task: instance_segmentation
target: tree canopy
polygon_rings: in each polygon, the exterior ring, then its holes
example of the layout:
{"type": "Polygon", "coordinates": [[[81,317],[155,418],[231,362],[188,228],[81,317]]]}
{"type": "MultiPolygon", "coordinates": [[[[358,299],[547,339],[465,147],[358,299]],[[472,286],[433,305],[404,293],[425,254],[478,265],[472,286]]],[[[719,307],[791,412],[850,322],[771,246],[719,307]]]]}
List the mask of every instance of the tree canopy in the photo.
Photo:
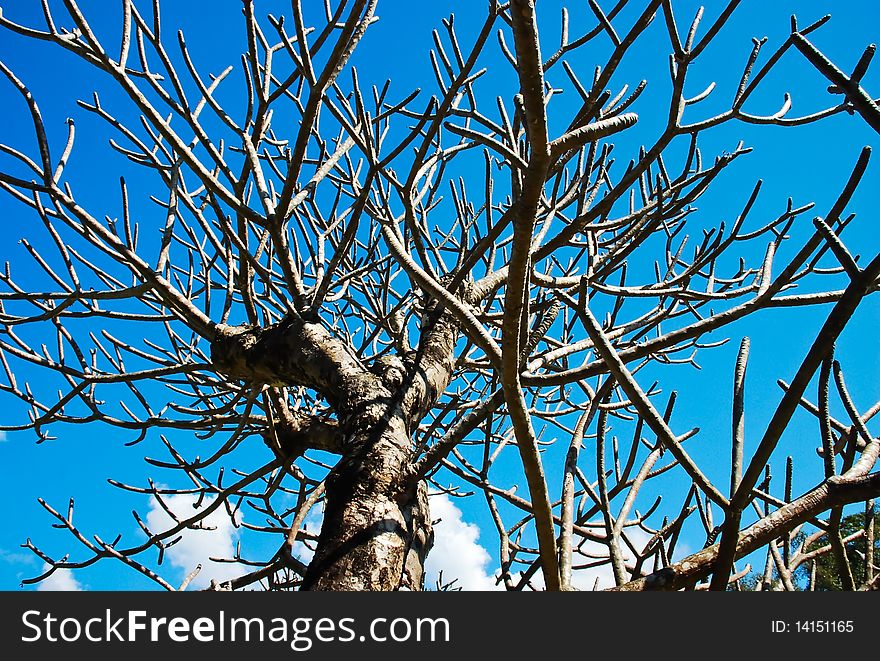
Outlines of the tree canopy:
{"type": "MultiPolygon", "coordinates": [[[[428,74],[414,86],[395,84],[392,42],[369,44],[385,20],[401,32],[418,7],[367,0],[267,3],[246,0],[234,23],[179,7],[125,0],[109,16],[71,0],[9,8],[0,18],[5,40],[41,47],[47,58],[22,70],[3,65],[5,106],[28,118],[33,139],[0,128],[0,187],[34,227],[9,228],[7,242],[28,234],[0,277],[0,384],[10,439],[32,431],[40,444],[78,425],[144,450],[147,471],[111,485],[148,503],[107,539],[79,526],[70,507],[39,501],[70,544],[60,556],[26,540],[45,568],[28,582],[106,562],[122,563],[167,590],[187,588],[202,565],[175,581],[163,560],[187,534],[225,522],[239,531],[239,547],[218,550],[238,571],[211,584],[216,589],[422,590],[434,536],[433,493],[479,506],[496,535],[494,581],[500,589],[588,589],[604,577],[615,590],[725,589],[750,571],[736,562],[760,550],[787,590],[807,554],[844,589],[876,588],[877,580],[849,551],[852,535],[874,530],[844,509],[880,495],[879,439],[868,429],[880,409],[875,381],[851,392],[840,353],[845,331],[879,286],[880,261],[854,202],[871,170],[871,143],[880,131],[880,110],[866,88],[872,45],[845,71],[819,48],[830,17],[791,17],[777,40],[741,35],[735,53],[724,37],[749,3],[732,0],[707,11],[675,0],[467,3],[424,36],[428,74]],[[805,190],[789,177],[767,194],[742,135],[779,131],[770,176],[783,177],[810,137],[823,190],[805,190]],[[81,99],[63,134],[31,88],[39,76],[66,70],[73,61],[96,91],[81,99]],[[676,395],[683,378],[733,338],[739,351],[725,363],[709,358],[712,383],[725,383],[726,399],[676,395]],[[749,376],[787,361],[793,364],[778,393],[760,392],[761,429],[747,425],[749,376]],[[788,459],[781,440],[797,421],[810,420],[810,436],[788,459]],[[785,324],[785,340],[766,340],[761,324],[785,324]],[[770,465],[782,462],[786,475],[772,483],[770,465]],[[800,112],[797,94],[822,105],[800,112]],[[831,165],[832,141],[847,163],[831,165]],[[777,357],[750,365],[754,352],[777,357]]],[[[857,356],[876,361],[875,351],[855,338],[857,356]]]]}

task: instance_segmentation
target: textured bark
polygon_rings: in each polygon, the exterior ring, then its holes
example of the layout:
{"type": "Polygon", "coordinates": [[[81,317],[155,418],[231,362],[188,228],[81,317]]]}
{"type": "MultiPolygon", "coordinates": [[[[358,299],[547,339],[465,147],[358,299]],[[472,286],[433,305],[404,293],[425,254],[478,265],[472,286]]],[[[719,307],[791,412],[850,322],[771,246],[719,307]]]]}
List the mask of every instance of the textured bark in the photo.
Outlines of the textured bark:
{"type": "Polygon", "coordinates": [[[418,489],[408,489],[401,479],[408,458],[410,442],[401,418],[396,416],[390,420],[380,420],[371,428],[356,432],[345,445],[357,449],[340,460],[327,479],[327,494],[323,523],[316,552],[304,578],[302,589],[313,590],[394,590],[399,588],[404,577],[404,566],[413,539],[430,536],[430,532],[416,531],[412,526],[422,518],[407,516],[407,512],[419,508],[416,504],[418,489]]]}
{"type": "Polygon", "coordinates": [[[422,590],[425,560],[434,541],[425,482],[413,478],[413,430],[448,385],[454,368],[456,327],[453,318],[431,305],[427,306],[420,348],[404,359],[388,354],[365,367],[349,346],[321,324],[295,318],[267,327],[220,327],[212,345],[212,358],[217,369],[247,381],[274,386],[304,385],[322,394],[335,412],[337,420],[314,418],[276,406],[278,452],[289,457],[308,447],[334,451],[342,456],[327,478],[324,517],[316,551],[304,577],[302,590],[422,590]]]}
{"type": "Polygon", "coordinates": [[[274,432],[268,429],[263,435],[267,445],[278,453],[280,458],[294,458],[299,456],[307,449],[316,449],[341,455],[344,439],[339,426],[335,420],[325,419],[303,415],[298,415],[294,412],[285,417],[280,417],[275,426],[274,432]]]}
{"type": "Polygon", "coordinates": [[[218,325],[212,345],[211,358],[217,368],[232,376],[258,383],[277,386],[300,385],[312,388],[323,395],[333,405],[345,405],[366,399],[373,388],[381,387],[381,380],[366,369],[348,345],[336,337],[320,323],[297,319],[286,319],[268,327],[218,325]]]}
{"type": "Polygon", "coordinates": [[[415,498],[411,499],[403,512],[408,525],[409,535],[407,546],[408,550],[404,562],[403,574],[401,578],[400,588],[415,591],[424,589],[424,564],[433,545],[434,538],[429,506],[427,484],[421,480],[416,483],[415,490],[415,498]]]}
{"type": "Polygon", "coordinates": [[[361,434],[351,442],[362,444],[362,450],[341,459],[327,480],[327,497],[323,523],[316,552],[305,576],[302,588],[308,590],[373,590],[422,589],[423,564],[433,542],[426,487],[422,481],[411,487],[402,479],[409,454],[410,441],[395,419],[372,432],[361,434]]]}
{"type": "Polygon", "coordinates": [[[374,400],[360,409],[371,412],[353,419],[347,426],[351,436],[345,441],[346,453],[328,477],[325,514],[317,549],[303,582],[303,590],[420,590],[423,586],[423,565],[433,541],[426,486],[423,481],[411,481],[412,444],[411,434],[426,411],[448,385],[454,365],[455,325],[449,316],[429,311],[422,345],[413,360],[406,364],[401,361],[385,360],[374,367],[386,389],[393,389],[395,395],[387,401],[374,400]],[[383,410],[379,417],[370,417],[383,410]]]}

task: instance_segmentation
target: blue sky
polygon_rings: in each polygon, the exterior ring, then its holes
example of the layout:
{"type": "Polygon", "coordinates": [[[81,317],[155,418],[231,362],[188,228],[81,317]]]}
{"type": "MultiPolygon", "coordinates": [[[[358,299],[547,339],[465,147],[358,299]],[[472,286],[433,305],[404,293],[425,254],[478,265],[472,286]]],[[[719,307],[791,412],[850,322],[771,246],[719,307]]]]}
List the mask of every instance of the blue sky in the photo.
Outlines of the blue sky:
{"type": "MultiPolygon", "coordinates": [[[[148,473],[142,455],[159,456],[161,447],[156,437],[130,448],[123,445],[131,436],[103,427],[53,428],[58,440],[37,445],[31,432],[9,432],[0,443],[0,488],[8,519],[0,531],[0,589],[17,589],[21,578],[38,573],[41,563],[24,555],[19,545],[29,537],[54,556],[79,552],[64,531],[54,530],[37,497],[66,512],[68,498],[76,497],[78,525],[104,539],[138,534],[130,510],[148,511],[147,502],[121,493],[106,482],[108,477],[143,486],[148,473]]],[[[790,255],[812,231],[809,219],[828,210],[863,145],[878,145],[878,137],[857,117],[843,114],[813,125],[791,129],[730,124],[706,133],[701,144],[707,159],[743,141],[755,150],[727,169],[712,191],[699,201],[699,216],[708,224],[735,219],[758,177],[765,182],[752,216],[755,226],[780,214],[789,195],[797,205],[815,201],[817,210],[802,217],[786,249],[790,255]]],[[[782,394],[774,381],[792,377],[829,310],[828,306],[814,309],[780,309],[763,312],[705,339],[732,338],[728,345],[698,354],[701,371],[684,365],[644,372],[645,382],[660,377],[662,389],[680,393],[672,427],[681,431],[699,425],[704,432],[688,448],[710,475],[725,485],[729,456],[731,380],[739,339],[748,334],[753,342],[748,378],[746,454],[754,447],[782,394]]],[[[829,12],[834,18],[811,39],[843,69],[851,69],[865,45],[878,41],[877,7],[871,0],[775,2],[746,0],[690,75],[688,94],[693,95],[715,80],[714,99],[690,109],[686,118],[701,118],[729,103],[754,37],[769,37],[764,58],[787,36],[792,11],[806,24],[829,12]]],[[[104,214],[106,190],[115,190],[118,177],[103,127],[74,104],[98,88],[105,103],[119,101],[103,79],[60,49],[6,34],[0,40],[0,58],[29,86],[41,108],[52,142],[64,144],[66,116],[77,119],[78,141],[67,175],[82,199],[104,214]]],[[[361,80],[380,85],[391,76],[393,97],[402,97],[414,87],[431,89],[430,32],[453,10],[460,39],[469,46],[483,20],[483,2],[405,3],[395,0],[379,4],[380,21],[371,27],[353,59],[361,80]]],[[[182,26],[195,59],[211,72],[236,63],[244,47],[239,0],[165,3],[164,24],[182,26]]],[[[659,19],[625,60],[611,87],[649,79],[647,91],[633,107],[641,122],[618,143],[623,163],[639,144],[650,144],[660,131],[668,98],[667,37],[659,19]]],[[[866,300],[841,338],[836,352],[860,411],[880,400],[880,358],[875,346],[880,304],[876,295],[866,300]]],[[[826,82],[798,54],[789,54],[746,107],[749,112],[772,113],[781,103],[784,90],[793,93],[792,115],[806,114],[833,104],[826,82]]],[[[819,429],[810,415],[798,414],[773,458],[777,496],[787,454],[800,459],[794,492],[801,493],[821,479],[821,462],[815,455],[819,429]]],[[[46,246],[45,232],[37,219],[7,195],[0,198],[4,226],[0,255],[11,262],[21,281],[39,277],[18,240],[46,246]]],[[[880,250],[877,222],[879,164],[874,161],[848,209],[859,214],[843,238],[866,261],[880,250]]],[[[6,80],[0,81],[4,112],[0,141],[33,153],[35,144],[26,108],[6,80]]],[[[152,585],[120,563],[103,562],[76,575],[80,585],[95,589],[140,589],[152,585]]],[[[481,544],[491,556],[497,555],[494,531],[482,497],[455,500],[464,525],[473,524],[483,531],[477,540],[472,528],[457,528],[472,545],[481,544]]],[[[493,39],[480,66],[489,67],[484,94],[514,94],[515,78],[493,39]]],[[[116,2],[83,2],[84,9],[101,35],[113,35],[118,23],[116,2]]],[[[544,54],[555,48],[559,30],[559,2],[544,0],[539,5],[544,54]]],[[[5,16],[26,25],[42,25],[38,1],[13,0],[2,3],[5,16]]],[[[608,42],[599,39],[571,60],[577,70],[589,71],[607,55],[608,42]]],[[[558,134],[570,119],[571,96],[550,107],[551,133],[558,134]]],[[[27,414],[16,402],[0,397],[1,424],[18,424],[27,414]]],[[[571,3],[572,32],[593,24],[580,3],[571,3]]],[[[675,2],[680,28],[688,24],[699,3],[675,2]]],[[[663,482],[657,486],[675,510],[681,483],[663,482]]],[[[255,541],[246,554],[254,558],[273,553],[272,544],[255,541]]],[[[286,12],[286,3],[257,2],[259,14],[286,12]]],[[[690,529],[683,542],[694,551],[702,545],[701,531],[690,529]]],[[[865,88],[877,95],[879,76],[875,70],[864,79],[865,88]]],[[[552,493],[558,494],[559,476],[555,466],[547,471],[552,493]]],[[[568,83],[560,66],[548,75],[549,82],[568,83]]],[[[709,3],[703,29],[712,21],[721,3],[709,3]]],[[[47,387],[38,374],[28,374],[36,388],[47,387]]],[[[173,566],[167,570],[174,578],[185,571],[173,566]]]]}

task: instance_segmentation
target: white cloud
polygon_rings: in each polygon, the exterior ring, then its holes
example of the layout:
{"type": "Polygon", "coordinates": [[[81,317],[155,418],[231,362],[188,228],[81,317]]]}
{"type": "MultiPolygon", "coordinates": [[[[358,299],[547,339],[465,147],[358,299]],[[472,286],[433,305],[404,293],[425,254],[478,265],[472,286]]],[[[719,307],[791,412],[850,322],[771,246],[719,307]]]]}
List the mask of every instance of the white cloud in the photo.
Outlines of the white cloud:
{"type": "MultiPolygon", "coordinates": [[[[58,569],[37,585],[37,591],[81,591],[84,589],[74,576],[72,571],[68,569],[58,569]]],[[[49,565],[45,564],[43,570],[47,570],[49,565]]]]}
{"type": "MultiPolygon", "coordinates": [[[[208,559],[212,557],[232,558],[237,537],[237,531],[223,506],[209,514],[201,523],[207,529],[187,530],[182,532],[180,541],[167,549],[165,554],[166,562],[181,570],[179,582],[201,563],[202,569],[189,585],[189,589],[202,589],[210,586],[212,579],[222,582],[240,576],[244,571],[240,565],[214,562],[208,559]]],[[[184,494],[163,497],[163,503],[182,520],[190,517],[198,511],[193,507],[197,501],[196,497],[184,494]]],[[[154,500],[147,515],[147,524],[151,531],[158,532],[174,527],[175,523],[171,516],[154,500]]],[[[205,497],[202,501],[201,508],[208,507],[214,499],[205,497]]]]}
{"type": "Polygon", "coordinates": [[[463,521],[461,511],[446,494],[438,494],[430,497],[430,508],[432,519],[441,519],[434,527],[434,545],[426,560],[425,583],[426,587],[435,587],[441,571],[443,583],[449,583],[452,579],[457,579],[452,587],[473,591],[498,590],[495,579],[487,570],[490,565],[491,557],[485,548],[478,543],[480,532],[479,526],[463,521]]]}
{"type": "Polygon", "coordinates": [[[16,551],[9,551],[3,548],[0,548],[0,562],[16,565],[33,565],[36,561],[36,556],[31,553],[28,553],[16,551]]]}

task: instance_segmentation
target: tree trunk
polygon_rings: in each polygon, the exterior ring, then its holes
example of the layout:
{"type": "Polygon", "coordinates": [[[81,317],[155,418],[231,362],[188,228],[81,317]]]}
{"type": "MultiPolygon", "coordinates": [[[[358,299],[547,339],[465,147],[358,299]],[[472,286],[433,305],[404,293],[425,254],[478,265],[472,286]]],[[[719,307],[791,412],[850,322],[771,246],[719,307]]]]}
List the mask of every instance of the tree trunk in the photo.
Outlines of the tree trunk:
{"type": "Polygon", "coordinates": [[[383,355],[366,368],[349,345],[316,320],[289,318],[268,327],[220,326],[212,343],[212,359],[217,369],[255,384],[276,387],[296,384],[312,388],[324,397],[336,416],[315,418],[286,408],[285,397],[278,397],[273,411],[272,446],[287,461],[311,447],[341,454],[326,480],[324,518],[317,548],[301,584],[304,590],[422,590],[424,578],[424,562],[433,542],[426,483],[412,478],[413,443],[412,433],[449,384],[454,368],[456,327],[449,315],[430,306],[426,310],[422,339],[418,351],[406,353],[406,362],[398,356],[383,355]]]}
{"type": "Polygon", "coordinates": [[[354,445],[357,449],[340,460],[327,478],[324,518],[316,552],[304,577],[302,590],[390,591],[399,589],[421,590],[423,586],[423,564],[433,540],[426,486],[422,480],[414,486],[407,486],[405,471],[410,454],[410,440],[399,416],[387,421],[383,420],[372,430],[356,432],[347,442],[348,447],[354,445]]]}

